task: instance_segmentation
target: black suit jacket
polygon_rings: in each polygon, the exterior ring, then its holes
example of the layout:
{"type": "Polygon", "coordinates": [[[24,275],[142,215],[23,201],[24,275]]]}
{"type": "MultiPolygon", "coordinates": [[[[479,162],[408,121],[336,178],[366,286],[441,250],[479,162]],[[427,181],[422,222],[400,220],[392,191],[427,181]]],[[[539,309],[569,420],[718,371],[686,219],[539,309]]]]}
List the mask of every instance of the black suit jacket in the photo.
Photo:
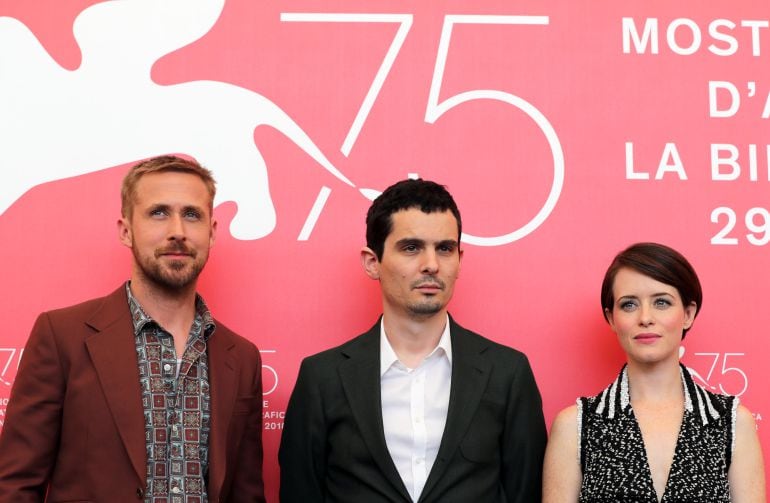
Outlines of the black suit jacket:
{"type": "MultiPolygon", "coordinates": [[[[448,416],[437,457],[418,502],[465,503],[533,503],[541,500],[541,474],[546,435],[540,395],[527,359],[522,353],[491,341],[461,327],[450,318],[453,361],[448,416]]],[[[339,502],[371,503],[412,501],[387,450],[382,420],[380,390],[380,322],[366,333],[340,346],[305,359],[302,363],[296,385],[288,405],[279,454],[281,473],[280,495],[282,503],[339,502]]]]}

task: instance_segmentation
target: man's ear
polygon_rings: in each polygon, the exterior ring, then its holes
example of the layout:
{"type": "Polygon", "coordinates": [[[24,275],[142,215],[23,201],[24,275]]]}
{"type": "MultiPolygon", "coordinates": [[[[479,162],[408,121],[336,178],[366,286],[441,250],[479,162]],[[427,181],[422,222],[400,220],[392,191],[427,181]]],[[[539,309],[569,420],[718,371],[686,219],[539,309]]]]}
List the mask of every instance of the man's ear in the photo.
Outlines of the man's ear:
{"type": "Polygon", "coordinates": [[[130,222],[126,217],[121,217],[116,221],[119,237],[119,241],[124,245],[132,249],[132,238],[130,222]]]}
{"type": "Polygon", "coordinates": [[[366,246],[361,249],[361,264],[366,274],[372,279],[379,280],[380,276],[380,271],[379,267],[380,263],[375,252],[366,246]]]}
{"type": "Polygon", "coordinates": [[[212,217],[211,223],[210,240],[209,247],[213,247],[216,240],[216,238],[218,222],[215,218],[212,217]]]}

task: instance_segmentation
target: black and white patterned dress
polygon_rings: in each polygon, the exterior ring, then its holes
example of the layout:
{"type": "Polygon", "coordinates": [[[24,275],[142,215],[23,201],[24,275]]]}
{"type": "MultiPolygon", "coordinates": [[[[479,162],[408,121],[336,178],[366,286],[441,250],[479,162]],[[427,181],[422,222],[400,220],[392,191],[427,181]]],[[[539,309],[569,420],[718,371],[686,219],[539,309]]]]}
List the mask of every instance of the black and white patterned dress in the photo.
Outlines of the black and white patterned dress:
{"type": "MultiPolygon", "coordinates": [[[[600,394],[591,398],[581,397],[578,402],[579,457],[583,476],[579,499],[580,503],[617,502],[643,502],[658,503],[640,430],[630,403],[627,372],[625,365],[616,380],[600,394]]],[[[735,397],[711,393],[695,383],[685,367],[680,365],[685,401],[685,410],[667,483],[661,503],[699,502],[717,503],[730,501],[728,474],[734,442],[735,421],[738,401],[735,397]]]]}

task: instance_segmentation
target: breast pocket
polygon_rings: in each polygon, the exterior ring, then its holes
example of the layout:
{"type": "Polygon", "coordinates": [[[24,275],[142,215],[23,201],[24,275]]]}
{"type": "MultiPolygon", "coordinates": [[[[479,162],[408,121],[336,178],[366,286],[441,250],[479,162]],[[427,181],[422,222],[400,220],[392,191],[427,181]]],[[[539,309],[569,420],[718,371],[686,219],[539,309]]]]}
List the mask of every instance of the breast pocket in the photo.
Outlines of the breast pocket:
{"type": "Polygon", "coordinates": [[[472,421],[467,433],[460,444],[460,450],[464,458],[475,463],[487,463],[498,462],[500,458],[501,435],[504,423],[504,405],[488,399],[482,399],[472,421]]]}

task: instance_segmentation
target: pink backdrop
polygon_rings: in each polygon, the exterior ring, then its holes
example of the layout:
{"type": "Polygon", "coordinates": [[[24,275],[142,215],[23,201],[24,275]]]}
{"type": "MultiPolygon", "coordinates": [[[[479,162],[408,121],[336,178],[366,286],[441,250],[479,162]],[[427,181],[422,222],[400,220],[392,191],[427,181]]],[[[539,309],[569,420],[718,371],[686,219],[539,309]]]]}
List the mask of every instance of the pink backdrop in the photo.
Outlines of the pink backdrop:
{"type": "Polygon", "coordinates": [[[200,286],[216,317],[260,346],[265,364],[265,472],[271,501],[277,501],[277,450],[285,407],[302,357],[337,344],[368,328],[378,316],[379,290],[360,270],[358,252],[364,241],[364,216],[372,194],[413,173],[448,185],[463,213],[466,233],[463,269],[451,310],[460,323],[529,354],[541,389],[547,421],[577,396],[596,393],[614,377],[624,358],[601,314],[598,287],[607,264],[618,250],[637,240],[658,240],[681,250],[697,268],[705,290],[703,310],[684,345],[682,359],[711,389],[736,394],[756,415],[764,451],[770,444],[763,416],[770,413],[767,356],[768,243],[770,239],[770,25],[765,1],[723,3],[597,0],[442,2],[183,0],[96,3],[92,0],[26,1],[0,0],[0,320],[0,423],[29,328],[38,312],[105,294],[127,278],[130,253],[117,242],[120,180],[130,163],[155,154],[177,152],[193,156],[214,170],[220,185],[216,211],[220,223],[218,240],[200,286]]]}

